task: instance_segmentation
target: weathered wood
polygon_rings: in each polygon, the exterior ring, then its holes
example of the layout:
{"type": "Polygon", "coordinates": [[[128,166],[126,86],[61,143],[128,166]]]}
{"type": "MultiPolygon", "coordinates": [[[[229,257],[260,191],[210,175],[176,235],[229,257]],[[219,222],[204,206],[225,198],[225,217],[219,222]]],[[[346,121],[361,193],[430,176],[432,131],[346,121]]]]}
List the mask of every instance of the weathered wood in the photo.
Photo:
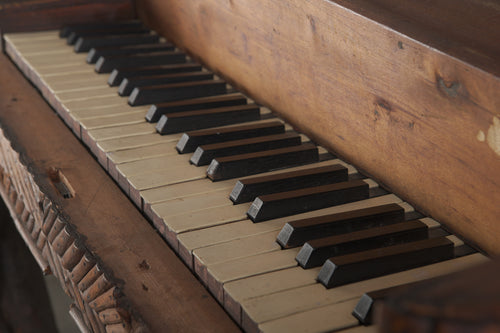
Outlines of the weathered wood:
{"type": "Polygon", "coordinates": [[[116,287],[113,287],[108,290],[96,298],[91,302],[90,301],[90,305],[95,311],[99,312],[105,309],[109,308],[116,307],[117,303],[116,301],[120,298],[119,292],[116,287]]]}
{"type": "Polygon", "coordinates": [[[121,322],[122,320],[122,316],[120,313],[120,309],[114,309],[110,308],[112,309],[106,309],[99,313],[99,317],[101,318],[101,321],[107,324],[117,324],[121,322]]]}
{"type": "Polygon", "coordinates": [[[500,330],[500,319],[498,313],[498,299],[500,290],[497,280],[499,269],[499,261],[495,260],[460,273],[444,276],[404,288],[390,295],[375,307],[375,318],[382,331],[401,332],[416,332],[424,329],[428,332],[452,332],[456,331],[469,332],[492,332],[500,330]]]}
{"type": "Polygon", "coordinates": [[[132,2],[128,0],[112,0],[100,1],[74,0],[70,1],[62,0],[25,1],[13,0],[3,1],[0,7],[0,27],[3,32],[44,30],[60,28],[68,24],[95,22],[112,21],[123,19],[130,19],[135,17],[134,8],[132,2]]]}
{"type": "Polygon", "coordinates": [[[75,240],[71,234],[70,234],[68,226],[66,226],[58,235],[51,244],[54,251],[61,257],[68,248],[73,241],[75,240]]]}
{"type": "Polygon", "coordinates": [[[82,295],[83,299],[88,303],[92,301],[97,297],[102,294],[109,289],[113,285],[110,281],[106,274],[103,274],[97,278],[94,282],[82,295]]]}
{"type": "MultiPolygon", "coordinates": [[[[79,284],[91,298],[104,292],[109,286],[99,282],[100,272],[95,276],[96,266],[105,271],[116,291],[118,282],[121,296],[120,301],[135,311],[130,323],[124,320],[120,325],[141,325],[142,320],[154,331],[197,329],[201,330],[228,331],[236,330],[235,326],[168,247],[102,169],[39,96],[38,92],[27,82],[5,56],[0,56],[0,84],[3,88],[0,94],[0,122],[2,126],[2,140],[10,144],[1,146],[20,153],[7,161],[18,169],[28,164],[30,169],[24,177],[8,182],[12,199],[25,198],[25,194],[16,195],[22,179],[34,179],[34,184],[44,195],[37,200],[37,206],[46,197],[63,213],[56,218],[49,232],[45,255],[50,256],[50,263],[63,283],[68,283],[67,290],[75,297],[76,303],[84,318],[85,325],[99,332],[106,329],[95,311],[81,297],[80,290],[74,287],[79,284]],[[71,248],[72,237],[66,237],[66,227],[69,220],[76,233],[67,233],[84,239],[86,248],[91,249],[93,256],[88,251],[70,272],[61,265],[65,252],[51,249],[52,243],[61,241],[61,249],[71,248]],[[52,184],[46,171],[53,167],[60,169],[77,194],[72,198],[64,199],[52,184]],[[19,122],[19,117],[29,118],[30,122],[19,122]],[[94,264],[93,255],[98,259],[99,265],[94,264]],[[179,307],[179,302],[192,305],[179,307]],[[145,261],[147,265],[138,265],[145,261]]],[[[42,230],[43,215],[50,217],[42,212],[34,221],[37,236],[42,230]]]]}
{"type": "Polygon", "coordinates": [[[370,291],[363,294],[354,308],[352,314],[361,324],[366,325],[372,325],[373,323],[374,309],[379,305],[377,304],[383,301],[389,296],[407,289],[422,283],[423,281],[416,282],[400,285],[387,288],[370,291]]]}
{"type": "Polygon", "coordinates": [[[85,252],[85,250],[82,245],[78,245],[78,240],[75,240],[68,248],[61,258],[61,262],[63,267],[68,270],[71,271],[81,259],[85,252]]]}
{"type": "Polygon", "coordinates": [[[89,254],[85,254],[71,271],[70,277],[75,284],[78,284],[82,279],[94,265],[95,263],[95,259],[89,254]]]}
{"type": "Polygon", "coordinates": [[[499,14],[500,8],[495,1],[462,1],[440,0],[432,3],[389,0],[367,1],[320,0],[279,2],[270,0],[252,1],[150,1],[136,1],[138,14],[148,25],[192,54],[256,100],[270,107],[308,135],[368,173],[402,197],[491,253],[500,253],[496,235],[500,234],[498,194],[500,184],[499,131],[498,111],[500,107],[499,14]]]}

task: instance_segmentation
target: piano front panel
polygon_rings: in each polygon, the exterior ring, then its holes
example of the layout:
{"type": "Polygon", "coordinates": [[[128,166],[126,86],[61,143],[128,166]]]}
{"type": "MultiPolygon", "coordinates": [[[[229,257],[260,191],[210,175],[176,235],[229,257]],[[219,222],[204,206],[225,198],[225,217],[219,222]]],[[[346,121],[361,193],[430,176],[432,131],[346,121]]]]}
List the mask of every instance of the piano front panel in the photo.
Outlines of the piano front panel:
{"type": "Polygon", "coordinates": [[[150,1],[137,1],[138,16],[152,27],[264,104],[268,106],[309,136],[354,164],[404,198],[409,199],[421,210],[439,220],[489,253],[500,254],[495,235],[500,233],[498,196],[500,159],[498,143],[500,98],[499,62],[498,51],[499,29],[489,28],[498,25],[499,7],[489,2],[472,1],[458,5],[444,0],[433,3],[432,8],[409,1],[290,1],[150,1]]]}
{"type": "MultiPolygon", "coordinates": [[[[298,268],[294,259],[299,249],[281,250],[274,241],[280,229],[290,220],[390,203],[398,203],[403,207],[408,218],[418,215],[412,207],[393,194],[379,195],[369,199],[260,223],[252,223],[245,214],[251,204],[232,205],[227,197],[235,181],[211,182],[205,178],[205,169],[188,165],[189,155],[171,154],[167,149],[172,150],[180,135],[174,134],[161,136],[155,132],[154,125],[134,117],[127,121],[129,115],[147,111],[142,107],[132,108],[126,105],[125,99],[99,80],[89,80],[87,75],[93,68],[83,62],[76,64],[69,54],[63,40],[58,39],[56,32],[48,32],[43,35],[6,35],[6,51],[37,85],[62,117],[73,130],[90,148],[101,163],[130,197],[151,219],[160,232],[218,300],[244,329],[250,331],[263,330],[271,332],[294,329],[300,331],[307,325],[317,330],[350,328],[357,325],[357,320],[349,314],[365,288],[384,288],[446,273],[485,259],[482,255],[477,254],[455,259],[444,264],[436,264],[328,290],[315,281],[319,269],[305,270],[298,268]],[[42,63],[46,52],[57,53],[53,48],[58,43],[62,46],[61,54],[68,54],[68,59],[62,58],[58,65],[42,63]],[[67,88],[54,78],[68,75],[60,68],[67,69],[82,86],[67,88]],[[318,326],[315,321],[329,311],[337,314],[318,326]],[[37,44],[37,52],[29,46],[28,53],[22,53],[23,46],[37,44]],[[165,165],[171,166],[165,171],[165,165]]],[[[338,159],[320,162],[321,165],[344,164],[353,178],[363,177],[355,168],[338,159]]],[[[366,178],[372,193],[378,192],[378,184],[366,178]]],[[[431,227],[439,226],[432,218],[426,220],[431,227]]],[[[107,75],[94,74],[105,82],[107,75]]],[[[462,243],[450,235],[457,247],[462,243]]],[[[91,234],[87,228],[83,234],[91,234]]]]}

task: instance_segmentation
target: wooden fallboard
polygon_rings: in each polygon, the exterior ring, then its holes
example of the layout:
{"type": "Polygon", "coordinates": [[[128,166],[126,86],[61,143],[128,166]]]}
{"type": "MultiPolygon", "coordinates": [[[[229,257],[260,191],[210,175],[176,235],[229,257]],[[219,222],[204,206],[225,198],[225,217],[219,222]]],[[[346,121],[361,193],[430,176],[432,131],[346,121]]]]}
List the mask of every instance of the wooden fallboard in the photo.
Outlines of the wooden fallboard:
{"type": "Polygon", "coordinates": [[[252,97],[273,109],[308,135],[360,168],[405,199],[491,254],[500,254],[497,240],[500,230],[500,134],[499,23],[500,7],[494,1],[435,1],[432,5],[407,1],[338,1],[312,0],[308,1],[236,0],[220,1],[151,0],[135,2],[139,17],[152,27],[198,58],[210,68],[220,73],[252,97]]]}

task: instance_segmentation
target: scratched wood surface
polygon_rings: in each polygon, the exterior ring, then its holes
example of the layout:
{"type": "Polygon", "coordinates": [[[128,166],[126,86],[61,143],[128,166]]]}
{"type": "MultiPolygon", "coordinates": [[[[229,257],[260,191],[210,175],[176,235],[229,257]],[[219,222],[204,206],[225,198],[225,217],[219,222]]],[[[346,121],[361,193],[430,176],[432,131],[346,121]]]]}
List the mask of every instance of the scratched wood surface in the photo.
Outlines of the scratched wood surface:
{"type": "Polygon", "coordinates": [[[456,274],[446,275],[436,279],[422,282],[410,288],[401,290],[382,301],[375,307],[376,320],[380,325],[381,331],[400,332],[451,332],[455,331],[482,332],[492,332],[500,330],[500,319],[496,310],[500,288],[497,280],[500,264],[499,260],[494,260],[456,274]]]}
{"type": "MultiPolygon", "coordinates": [[[[42,213],[47,225],[26,222],[26,227],[35,241],[34,250],[46,251],[45,243],[50,243],[49,251],[55,251],[51,257],[42,252],[44,258],[61,260],[63,265],[49,265],[58,268],[53,273],[60,278],[65,276],[62,269],[71,269],[71,280],[78,281],[78,290],[67,289],[83,307],[92,307],[96,311],[107,310],[99,315],[103,324],[115,325],[113,316],[107,319],[101,317],[111,311],[106,304],[114,290],[119,287],[131,308],[130,312],[142,318],[152,331],[203,331],[212,330],[216,332],[238,331],[236,326],[143,217],[117,186],[23,76],[4,55],[0,55],[0,121],[2,142],[10,142],[8,156],[18,156],[16,161],[1,161],[11,165],[25,165],[30,175],[16,175],[16,170],[5,169],[4,179],[17,180],[16,187],[22,188],[26,178],[33,177],[37,185],[57,210],[57,214],[51,220],[50,213],[42,213]],[[52,167],[60,169],[75,192],[71,199],[65,199],[57,193],[55,186],[50,180],[48,172],[52,167]],[[81,257],[81,262],[75,262],[70,254],[80,249],[73,241],[83,243],[93,258],[81,257]],[[109,285],[115,285],[106,293],[96,297],[96,292],[109,285]],[[58,213],[69,224],[65,225],[59,217],[54,221],[58,213]],[[94,300],[88,305],[86,299],[94,300]],[[90,271],[84,267],[93,267],[90,271]]],[[[11,204],[17,206],[20,196],[13,191],[11,204]]],[[[6,183],[4,192],[13,187],[6,183]]],[[[63,278],[59,281],[64,285],[67,281],[63,278]]],[[[26,190],[21,194],[29,195],[30,191],[26,190]]],[[[24,210],[21,205],[19,215],[24,210]]],[[[119,331],[128,331],[122,327],[119,331]]]]}
{"type": "Polygon", "coordinates": [[[388,0],[327,1],[323,0],[299,1],[244,0],[238,1],[206,1],[150,0],[136,2],[139,17],[152,27],[191,53],[258,101],[270,107],[308,135],[358,167],[427,214],[440,221],[490,253],[499,254],[500,183],[500,45],[500,7],[496,1],[461,1],[439,0],[432,3],[388,0]]]}
{"type": "Polygon", "coordinates": [[[135,18],[135,13],[131,1],[127,0],[108,0],[104,1],[86,0],[26,0],[22,1],[18,0],[8,0],[0,2],[0,29],[4,32],[45,30],[50,29],[56,29],[68,24],[73,24],[89,22],[100,22],[121,20],[135,18]]]}

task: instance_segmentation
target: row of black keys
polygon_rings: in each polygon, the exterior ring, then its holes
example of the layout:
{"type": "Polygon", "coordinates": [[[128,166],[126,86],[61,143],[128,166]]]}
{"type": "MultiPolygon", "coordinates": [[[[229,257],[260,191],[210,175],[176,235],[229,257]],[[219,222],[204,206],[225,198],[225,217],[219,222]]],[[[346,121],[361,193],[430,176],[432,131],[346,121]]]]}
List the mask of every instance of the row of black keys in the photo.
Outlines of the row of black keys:
{"type": "MultiPolygon", "coordinates": [[[[229,179],[296,165],[313,163],[319,160],[318,150],[313,144],[301,144],[300,136],[294,133],[285,133],[283,124],[279,121],[212,129],[215,127],[260,119],[260,110],[255,104],[248,105],[246,97],[237,93],[227,94],[225,81],[213,79],[213,74],[203,70],[200,65],[188,62],[186,56],[169,43],[160,43],[159,38],[137,22],[95,26],[75,26],[61,31],[61,37],[68,37],[68,44],[74,44],[77,52],[89,51],[87,61],[96,64],[97,73],[111,73],[108,83],[112,86],[119,86],[119,95],[129,96],[129,105],[153,104],[145,118],[152,123],[158,121],[157,130],[163,134],[209,128],[185,133],[176,147],[180,153],[194,153],[190,161],[196,165],[209,165],[208,176],[213,180],[229,179]]],[[[419,221],[405,221],[404,210],[398,205],[386,205],[377,207],[295,221],[286,224],[276,240],[284,248],[303,246],[296,259],[303,268],[323,266],[317,279],[328,288],[339,285],[403,270],[454,257],[453,243],[443,237],[428,238],[427,226],[419,221]]],[[[257,177],[239,180],[230,196],[234,203],[253,202],[248,214],[254,223],[368,198],[369,194],[368,185],[360,180],[349,180],[346,168],[335,165],[286,173],[277,176],[257,177]]]]}
{"type": "Polygon", "coordinates": [[[260,108],[254,104],[248,104],[245,96],[237,93],[229,94],[225,80],[214,79],[214,74],[202,69],[201,65],[189,61],[186,54],[176,50],[172,44],[159,42],[159,36],[152,33],[137,22],[127,22],[116,25],[110,24],[91,26],[79,26],[69,27],[61,31],[61,36],[67,38],[68,44],[74,44],[77,52],[90,51],[86,60],[90,63],[96,63],[95,70],[99,73],[112,73],[108,81],[111,86],[119,85],[118,93],[122,96],[129,96],[129,104],[133,106],[151,104],[156,104],[147,115],[146,119],[151,122],[159,122],[157,128],[160,135],[197,129],[202,125],[211,127],[251,121],[260,119],[260,108]]]}

